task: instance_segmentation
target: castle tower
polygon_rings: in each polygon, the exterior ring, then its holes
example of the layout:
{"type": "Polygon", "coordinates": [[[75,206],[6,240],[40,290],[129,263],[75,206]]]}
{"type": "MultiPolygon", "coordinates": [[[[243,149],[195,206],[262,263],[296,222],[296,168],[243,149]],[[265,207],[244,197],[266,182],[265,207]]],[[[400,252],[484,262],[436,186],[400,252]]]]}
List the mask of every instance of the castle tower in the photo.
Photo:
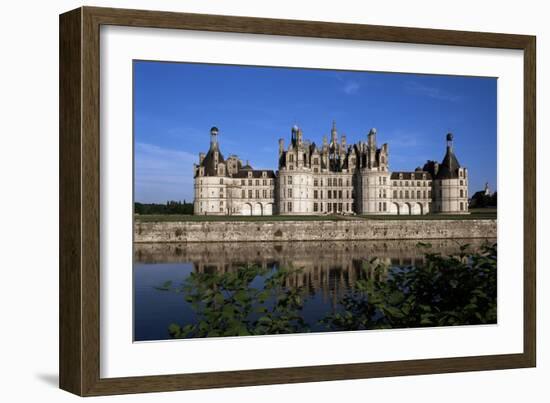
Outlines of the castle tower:
{"type": "Polygon", "coordinates": [[[219,131],[217,127],[210,128],[210,147],[205,156],[204,153],[199,154],[199,164],[194,164],[194,172],[195,176],[194,187],[194,213],[198,215],[223,215],[227,213],[227,187],[229,175],[231,170],[237,170],[236,161],[226,161],[220,150],[218,139],[219,131]],[[228,169],[228,163],[231,163],[231,169],[228,169]]]}
{"type": "Polygon", "coordinates": [[[452,133],[446,134],[446,152],[442,162],[439,165],[433,183],[433,203],[434,207],[433,211],[436,213],[453,214],[468,214],[468,174],[466,168],[461,167],[454,152],[454,147],[453,143],[454,137],[452,133]]]}
{"type": "Polygon", "coordinates": [[[390,207],[390,174],[387,169],[388,159],[387,143],[378,150],[376,139],[377,129],[371,128],[367,136],[367,143],[360,153],[361,167],[357,174],[358,190],[357,194],[358,198],[356,202],[359,214],[387,214],[390,207]]]}

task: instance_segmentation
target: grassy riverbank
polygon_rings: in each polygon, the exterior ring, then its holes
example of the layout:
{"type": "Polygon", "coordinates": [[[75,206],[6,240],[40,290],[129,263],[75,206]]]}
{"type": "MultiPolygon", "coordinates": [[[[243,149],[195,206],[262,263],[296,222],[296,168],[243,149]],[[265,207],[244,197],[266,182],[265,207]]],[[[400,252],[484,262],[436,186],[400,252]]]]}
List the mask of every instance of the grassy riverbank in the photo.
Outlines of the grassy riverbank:
{"type": "Polygon", "coordinates": [[[485,208],[483,209],[472,209],[468,215],[445,215],[441,214],[417,215],[368,215],[350,216],[330,215],[308,216],[282,216],[278,215],[268,216],[210,216],[190,215],[168,214],[162,215],[158,214],[144,215],[135,215],[136,222],[209,222],[213,221],[222,222],[226,221],[233,222],[250,222],[273,221],[330,221],[353,220],[464,220],[487,219],[497,219],[497,210],[492,208],[485,208]]]}

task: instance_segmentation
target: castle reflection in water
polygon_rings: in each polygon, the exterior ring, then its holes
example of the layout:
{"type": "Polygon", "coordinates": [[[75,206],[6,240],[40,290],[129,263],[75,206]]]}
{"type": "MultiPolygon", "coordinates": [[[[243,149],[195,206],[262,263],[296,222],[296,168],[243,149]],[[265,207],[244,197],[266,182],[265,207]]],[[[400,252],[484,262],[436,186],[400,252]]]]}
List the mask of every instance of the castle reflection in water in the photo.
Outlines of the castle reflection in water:
{"type": "MultiPolygon", "coordinates": [[[[322,294],[324,301],[330,300],[334,303],[351,287],[358,278],[374,276],[376,273],[363,270],[364,263],[373,260],[382,263],[386,268],[419,265],[425,262],[425,255],[427,251],[444,255],[459,254],[461,245],[470,244],[469,251],[478,251],[486,242],[495,243],[496,239],[470,239],[454,240],[453,239],[423,241],[432,245],[429,249],[417,247],[417,240],[379,241],[268,242],[189,243],[171,244],[156,243],[152,244],[138,243],[134,245],[134,262],[144,264],[169,263],[187,263],[192,265],[195,272],[229,272],[248,264],[258,265],[265,268],[274,268],[283,267],[300,269],[288,278],[289,286],[303,286],[310,290],[311,294],[322,294]]],[[[385,276],[384,272],[375,275],[385,276]]],[[[371,270],[377,265],[373,264],[371,270]]]]}

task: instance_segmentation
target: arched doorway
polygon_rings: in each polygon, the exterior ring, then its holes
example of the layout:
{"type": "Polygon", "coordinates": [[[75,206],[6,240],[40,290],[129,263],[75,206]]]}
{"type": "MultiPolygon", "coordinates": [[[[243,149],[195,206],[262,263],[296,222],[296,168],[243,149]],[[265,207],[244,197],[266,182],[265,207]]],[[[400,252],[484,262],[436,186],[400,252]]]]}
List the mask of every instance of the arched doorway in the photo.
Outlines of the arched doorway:
{"type": "Polygon", "coordinates": [[[255,203],[253,209],[253,215],[263,215],[263,209],[261,203],[255,203]]]}
{"type": "Polygon", "coordinates": [[[422,213],[422,205],[419,203],[415,203],[411,205],[411,214],[414,215],[421,215],[422,213]]]}
{"type": "Polygon", "coordinates": [[[403,216],[404,215],[411,215],[411,205],[408,203],[404,203],[402,211],[403,216]]]}
{"type": "Polygon", "coordinates": [[[399,204],[394,202],[394,203],[391,204],[390,214],[400,215],[400,208],[399,204]]]}
{"type": "Polygon", "coordinates": [[[252,215],[252,205],[249,203],[244,203],[241,208],[241,215],[248,215],[246,216],[252,215]]]}

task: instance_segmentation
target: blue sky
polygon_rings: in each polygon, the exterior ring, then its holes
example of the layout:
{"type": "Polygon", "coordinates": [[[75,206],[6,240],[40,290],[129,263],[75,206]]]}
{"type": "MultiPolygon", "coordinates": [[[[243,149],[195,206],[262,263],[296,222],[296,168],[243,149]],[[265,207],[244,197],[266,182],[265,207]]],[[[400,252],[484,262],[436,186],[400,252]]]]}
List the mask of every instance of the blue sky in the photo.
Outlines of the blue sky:
{"type": "Polygon", "coordinates": [[[141,202],[164,202],[168,200],[193,200],[193,163],[198,161],[198,153],[208,151],[210,127],[217,126],[220,130],[219,141],[223,155],[236,154],[244,161],[249,160],[254,168],[277,169],[278,139],[283,137],[287,146],[292,125],[296,123],[302,128],[305,138],[320,144],[324,134],[329,135],[332,121],[336,121],[339,134],[346,134],[348,145],[365,139],[370,128],[376,127],[378,144],[389,143],[391,171],[413,170],[429,159],[442,160],[445,152],[445,133],[454,132],[456,154],[461,164],[470,170],[470,194],[483,188],[485,181],[496,191],[497,79],[490,78],[321,70],[134,61],[135,200],[141,202]]]}

